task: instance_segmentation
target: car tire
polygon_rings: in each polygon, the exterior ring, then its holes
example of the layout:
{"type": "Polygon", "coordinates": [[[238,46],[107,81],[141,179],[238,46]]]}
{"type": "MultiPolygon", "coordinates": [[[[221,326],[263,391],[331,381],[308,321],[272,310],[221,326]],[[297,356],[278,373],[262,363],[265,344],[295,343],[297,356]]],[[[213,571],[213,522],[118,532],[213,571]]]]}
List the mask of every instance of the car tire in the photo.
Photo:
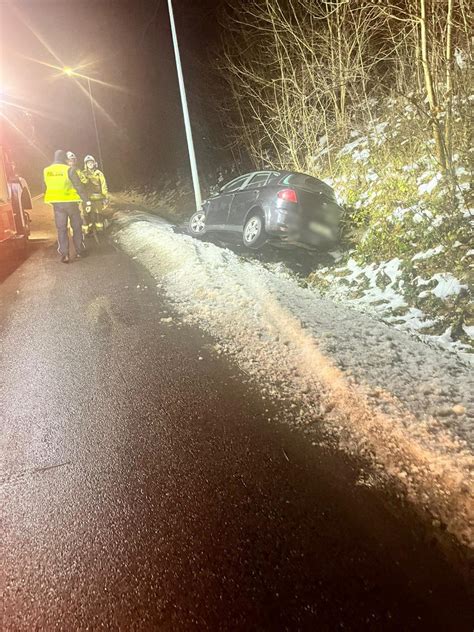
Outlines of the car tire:
{"type": "Polygon", "coordinates": [[[20,260],[24,260],[27,256],[29,252],[29,247],[30,243],[28,239],[28,236],[23,234],[23,235],[17,237],[14,242],[14,256],[20,260]]]}
{"type": "Polygon", "coordinates": [[[255,213],[250,215],[245,223],[243,231],[243,244],[247,247],[253,249],[257,249],[263,245],[267,238],[263,216],[261,213],[255,213]]]}
{"type": "Polygon", "coordinates": [[[190,218],[188,226],[190,234],[195,237],[199,237],[203,236],[206,232],[206,228],[205,221],[206,216],[204,211],[200,210],[195,212],[190,218]]]}

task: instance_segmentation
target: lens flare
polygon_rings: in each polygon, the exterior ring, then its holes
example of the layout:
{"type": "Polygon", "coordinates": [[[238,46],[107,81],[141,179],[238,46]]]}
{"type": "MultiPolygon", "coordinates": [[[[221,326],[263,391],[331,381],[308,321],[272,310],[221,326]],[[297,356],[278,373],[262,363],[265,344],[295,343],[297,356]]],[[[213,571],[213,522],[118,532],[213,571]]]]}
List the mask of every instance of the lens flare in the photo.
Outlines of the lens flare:
{"type": "Polygon", "coordinates": [[[8,108],[19,110],[28,114],[33,114],[41,117],[59,121],[62,120],[56,116],[52,116],[52,115],[44,111],[29,107],[4,99],[0,97],[0,107],[5,106],[8,108]]]}
{"type": "Polygon", "coordinates": [[[46,50],[56,61],[58,65],[52,64],[38,59],[30,58],[30,60],[58,71],[57,77],[66,75],[71,78],[85,95],[90,99],[93,104],[106,120],[115,128],[119,127],[115,121],[100,103],[92,96],[91,92],[84,87],[78,79],[83,79],[89,82],[101,85],[105,87],[124,92],[128,92],[124,88],[81,73],[76,71],[94,64],[90,61],[82,65],[77,66],[75,69],[65,64],[55,52],[42,35],[29,22],[17,7],[14,7],[17,16],[25,25],[42,45],[46,50]]]}
{"type": "Polygon", "coordinates": [[[26,140],[31,147],[32,147],[44,157],[47,158],[47,156],[45,152],[32,141],[30,137],[26,134],[9,118],[0,109],[0,116],[6,121],[7,125],[11,126],[20,136],[26,140]]]}

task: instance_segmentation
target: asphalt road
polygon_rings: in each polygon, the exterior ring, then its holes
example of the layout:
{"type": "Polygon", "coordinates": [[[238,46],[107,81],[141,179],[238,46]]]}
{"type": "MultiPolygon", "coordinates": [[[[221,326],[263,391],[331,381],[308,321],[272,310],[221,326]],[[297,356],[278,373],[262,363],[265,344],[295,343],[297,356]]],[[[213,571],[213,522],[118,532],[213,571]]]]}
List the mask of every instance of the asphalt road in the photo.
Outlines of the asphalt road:
{"type": "Polygon", "coordinates": [[[331,450],[312,445],[304,436],[272,421],[274,409],[227,359],[212,352],[212,341],[181,324],[151,280],[134,262],[109,245],[70,265],[58,264],[54,246],[41,247],[0,285],[0,412],[3,424],[2,508],[3,630],[470,630],[467,585],[405,510],[388,505],[377,490],[356,484],[359,467],[331,450]]]}

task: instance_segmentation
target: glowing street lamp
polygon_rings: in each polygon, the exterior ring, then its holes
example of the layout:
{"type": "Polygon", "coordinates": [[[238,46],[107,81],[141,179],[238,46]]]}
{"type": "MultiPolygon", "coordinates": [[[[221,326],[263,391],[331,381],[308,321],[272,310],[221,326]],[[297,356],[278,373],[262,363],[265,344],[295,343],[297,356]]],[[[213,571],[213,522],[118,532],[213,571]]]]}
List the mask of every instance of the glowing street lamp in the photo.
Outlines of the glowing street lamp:
{"type": "Polygon", "coordinates": [[[64,66],[62,71],[66,76],[75,78],[76,77],[83,78],[87,81],[89,97],[92,114],[94,125],[97,146],[99,154],[99,160],[100,168],[103,172],[103,165],[101,145],[99,135],[94,104],[91,85],[91,81],[89,77],[80,73],[75,72],[75,70],[68,66],[64,66]]]}

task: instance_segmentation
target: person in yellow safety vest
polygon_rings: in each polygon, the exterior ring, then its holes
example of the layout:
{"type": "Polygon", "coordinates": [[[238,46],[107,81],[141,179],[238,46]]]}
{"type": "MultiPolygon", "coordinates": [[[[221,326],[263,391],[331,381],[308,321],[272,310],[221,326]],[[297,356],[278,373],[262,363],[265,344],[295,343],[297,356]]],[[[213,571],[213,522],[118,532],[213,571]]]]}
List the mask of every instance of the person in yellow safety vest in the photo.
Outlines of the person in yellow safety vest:
{"type": "Polygon", "coordinates": [[[58,149],[55,153],[53,163],[44,169],[43,176],[45,188],[44,201],[53,205],[58,237],[58,249],[62,263],[69,263],[69,245],[68,222],[70,222],[73,232],[73,240],[77,257],[79,258],[83,255],[85,250],[82,233],[82,223],[79,203],[82,201],[86,208],[90,205],[88,195],[75,170],[67,164],[67,156],[65,151],[58,149]]]}
{"type": "Polygon", "coordinates": [[[97,167],[97,162],[93,156],[89,155],[84,158],[84,169],[82,173],[84,177],[87,181],[85,186],[91,203],[89,212],[84,213],[84,220],[83,229],[85,234],[91,234],[93,227],[97,231],[103,231],[104,227],[104,218],[102,213],[108,203],[108,188],[104,174],[97,167]]]}

